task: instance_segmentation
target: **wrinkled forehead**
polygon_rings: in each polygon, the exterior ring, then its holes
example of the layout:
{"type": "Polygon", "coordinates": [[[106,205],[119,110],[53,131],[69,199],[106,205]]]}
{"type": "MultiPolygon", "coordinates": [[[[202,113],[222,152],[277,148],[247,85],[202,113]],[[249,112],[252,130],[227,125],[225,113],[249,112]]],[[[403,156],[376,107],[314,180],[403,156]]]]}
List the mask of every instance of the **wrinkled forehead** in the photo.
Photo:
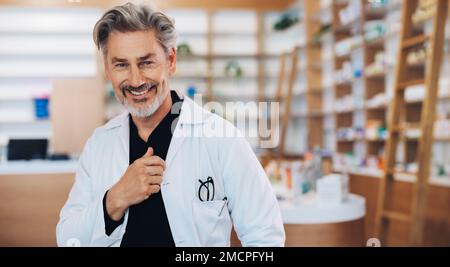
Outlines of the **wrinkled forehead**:
{"type": "Polygon", "coordinates": [[[158,41],[154,32],[155,31],[138,31],[134,32],[128,32],[124,33],[120,32],[113,32],[108,36],[107,47],[107,57],[110,62],[114,59],[124,59],[128,61],[134,61],[150,57],[159,58],[164,56],[164,50],[158,41]]]}

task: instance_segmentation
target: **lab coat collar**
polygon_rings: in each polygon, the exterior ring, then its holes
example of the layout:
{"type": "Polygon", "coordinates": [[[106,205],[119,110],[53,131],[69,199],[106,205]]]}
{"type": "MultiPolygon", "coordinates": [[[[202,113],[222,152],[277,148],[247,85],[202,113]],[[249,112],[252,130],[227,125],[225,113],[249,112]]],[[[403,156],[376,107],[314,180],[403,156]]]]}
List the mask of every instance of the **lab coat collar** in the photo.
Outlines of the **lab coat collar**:
{"type": "Polygon", "coordinates": [[[208,111],[207,111],[188,97],[183,97],[184,101],[183,102],[179,119],[179,123],[183,125],[195,125],[202,124],[206,123],[206,119],[208,115],[208,111]]]}

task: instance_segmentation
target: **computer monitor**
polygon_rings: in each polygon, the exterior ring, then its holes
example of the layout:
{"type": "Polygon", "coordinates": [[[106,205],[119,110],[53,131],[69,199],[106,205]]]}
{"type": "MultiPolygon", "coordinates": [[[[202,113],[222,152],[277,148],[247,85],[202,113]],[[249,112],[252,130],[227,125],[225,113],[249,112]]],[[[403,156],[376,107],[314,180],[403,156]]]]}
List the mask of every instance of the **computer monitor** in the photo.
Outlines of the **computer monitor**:
{"type": "Polygon", "coordinates": [[[48,139],[10,139],[8,146],[8,155],[7,157],[9,161],[18,160],[47,159],[47,155],[48,139]]]}

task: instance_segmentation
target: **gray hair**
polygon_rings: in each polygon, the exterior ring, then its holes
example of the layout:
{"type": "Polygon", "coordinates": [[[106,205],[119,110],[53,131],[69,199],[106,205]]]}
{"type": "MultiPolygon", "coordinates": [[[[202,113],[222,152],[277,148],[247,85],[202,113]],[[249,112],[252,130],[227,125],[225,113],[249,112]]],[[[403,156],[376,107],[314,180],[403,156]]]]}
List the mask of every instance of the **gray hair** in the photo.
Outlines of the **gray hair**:
{"type": "Polygon", "coordinates": [[[93,33],[94,41],[98,49],[102,51],[105,56],[107,52],[106,45],[108,40],[109,34],[116,31],[122,33],[139,31],[154,30],[157,39],[159,43],[163,48],[166,55],[169,55],[169,51],[175,48],[177,35],[174,25],[174,21],[164,14],[154,10],[148,6],[142,5],[137,6],[132,3],[128,3],[123,5],[115,7],[107,11],[95,25],[93,33]]]}

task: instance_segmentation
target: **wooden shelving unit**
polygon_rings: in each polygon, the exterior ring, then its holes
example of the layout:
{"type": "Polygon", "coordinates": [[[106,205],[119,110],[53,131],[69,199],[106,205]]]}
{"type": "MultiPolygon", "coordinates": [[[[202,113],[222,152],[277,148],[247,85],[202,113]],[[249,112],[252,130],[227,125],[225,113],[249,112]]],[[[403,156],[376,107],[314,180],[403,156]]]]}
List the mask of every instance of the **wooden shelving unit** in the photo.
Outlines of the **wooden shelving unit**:
{"type": "Polygon", "coordinates": [[[393,221],[398,221],[409,224],[410,238],[410,245],[421,245],[423,241],[424,219],[427,192],[431,167],[431,161],[433,137],[433,126],[435,118],[443,53],[443,45],[445,37],[445,28],[448,4],[447,0],[424,1],[420,0],[413,0],[404,4],[402,15],[401,43],[397,57],[396,82],[389,121],[390,127],[386,151],[386,172],[380,186],[376,222],[376,236],[382,240],[386,240],[389,223],[393,221]],[[396,172],[405,173],[416,177],[413,190],[410,212],[402,212],[395,210],[390,206],[390,202],[393,197],[392,189],[396,172]],[[411,84],[415,85],[420,82],[424,84],[425,96],[423,102],[407,103],[405,99],[405,91],[411,84]],[[426,69],[422,67],[411,66],[408,61],[409,55],[426,46],[426,69]],[[432,23],[429,32],[424,27],[418,31],[414,21],[416,14],[423,14],[426,9],[430,16],[424,18],[432,23]],[[399,162],[397,156],[398,142],[404,143],[406,158],[399,162]],[[407,164],[414,164],[418,166],[413,170],[409,168],[397,169],[398,163],[407,164]],[[408,128],[403,125],[413,125],[417,133],[411,137],[407,134],[408,128]]]}
{"type": "MultiPolygon", "coordinates": [[[[387,127],[387,105],[381,106],[377,108],[367,108],[366,103],[378,95],[386,95],[387,88],[386,75],[387,75],[386,70],[370,75],[366,75],[366,71],[369,67],[374,65],[376,62],[377,54],[384,53],[386,42],[386,34],[369,41],[365,40],[363,43],[364,55],[364,68],[363,73],[364,89],[365,93],[364,97],[365,115],[365,126],[374,125],[380,125],[377,127],[387,127]]],[[[362,2],[363,22],[364,24],[376,21],[384,20],[389,11],[389,6],[372,7],[368,1],[364,0],[362,2]]],[[[366,138],[365,145],[366,159],[371,158],[380,160],[382,165],[382,159],[384,151],[385,139],[377,137],[378,138],[366,138]]]]}
{"type": "MultiPolygon", "coordinates": [[[[363,23],[363,19],[362,15],[363,11],[362,7],[357,15],[347,21],[341,21],[339,14],[345,9],[349,9],[349,5],[356,3],[356,1],[333,1],[333,19],[332,26],[335,44],[334,59],[334,67],[335,73],[339,73],[344,74],[344,68],[347,66],[352,66],[353,52],[361,47],[357,45],[349,48],[347,52],[342,53],[342,52],[337,53],[337,46],[356,37],[361,35],[362,31],[361,26],[363,23]]],[[[341,81],[335,81],[334,85],[335,101],[343,101],[344,98],[353,98],[350,102],[351,106],[345,112],[335,111],[336,130],[342,132],[349,131],[355,127],[354,119],[355,107],[354,102],[354,85],[356,81],[353,74],[354,70],[350,70],[351,73],[346,73],[346,78],[341,81]]],[[[354,154],[355,143],[363,141],[355,138],[344,138],[340,136],[336,138],[336,152],[342,154],[354,154]]]]}
{"type": "Polygon", "coordinates": [[[305,1],[304,12],[305,10],[305,28],[307,44],[305,48],[306,52],[306,101],[308,109],[307,121],[308,135],[307,133],[308,149],[310,151],[317,147],[320,148],[324,147],[323,133],[324,129],[323,110],[323,95],[322,72],[322,66],[317,64],[317,63],[322,61],[322,45],[313,43],[315,34],[319,31],[322,25],[313,15],[320,11],[320,1],[305,1]]]}
{"type": "MultiPolygon", "coordinates": [[[[332,12],[334,41],[327,40],[335,45],[344,39],[361,36],[362,42],[349,48],[347,53],[333,53],[334,72],[339,71],[345,61],[351,61],[362,66],[362,73],[360,78],[351,78],[333,82],[334,100],[339,100],[342,96],[362,94],[362,105],[347,107],[332,111],[336,124],[335,135],[339,132],[340,128],[353,128],[357,126],[363,126],[366,130],[363,137],[342,138],[336,142],[335,154],[352,155],[350,162],[346,156],[343,161],[350,164],[340,166],[334,170],[351,174],[351,191],[363,195],[368,199],[368,217],[367,226],[368,238],[374,237],[374,227],[377,202],[376,197],[376,190],[369,189],[369,187],[379,188],[380,179],[372,179],[383,177],[385,164],[383,159],[385,147],[389,138],[379,136],[373,137],[367,134],[367,126],[375,122],[380,126],[389,129],[387,119],[391,109],[389,103],[394,89],[404,91],[424,82],[424,74],[425,68],[423,63],[410,64],[408,76],[417,78],[404,83],[400,83],[394,88],[394,71],[393,64],[397,49],[393,52],[393,47],[399,44],[400,31],[394,27],[400,20],[400,16],[394,21],[402,6],[405,1],[393,1],[388,6],[377,8],[368,8],[369,1],[361,0],[361,16],[345,23],[339,23],[339,11],[347,7],[351,0],[332,1],[331,7],[322,7],[310,17],[320,22],[321,17],[328,12],[332,12]],[[364,38],[365,31],[364,26],[378,20],[387,22],[385,35],[369,41],[364,38]],[[367,72],[375,61],[375,56],[380,52],[385,52],[384,68],[377,72],[367,72]],[[371,168],[366,165],[368,158],[380,160],[380,164],[375,168],[371,168]],[[375,96],[384,94],[384,101],[373,102],[375,96]],[[360,158],[354,157],[359,147],[363,151],[360,158]],[[362,52],[362,56],[357,62],[354,54],[362,52]],[[354,85],[358,82],[362,83],[361,88],[354,85]]],[[[407,163],[417,162],[420,136],[415,133],[419,126],[417,122],[421,120],[421,111],[423,99],[414,99],[407,102],[404,117],[409,123],[392,130],[403,131],[407,129],[415,134],[400,139],[404,143],[401,155],[407,163]]],[[[432,207],[433,211],[428,212],[426,227],[433,227],[429,222],[440,223],[445,230],[449,227],[443,220],[447,220],[449,214],[435,210],[436,202],[431,200],[432,204],[427,204],[428,208],[432,207]],[[429,217],[432,212],[434,217],[429,217]]],[[[413,172],[403,172],[400,176],[398,172],[390,168],[390,172],[395,173],[395,185],[394,191],[398,193],[398,188],[409,187],[411,183],[415,181],[417,174],[413,172]]],[[[401,227],[395,224],[387,244],[392,245],[401,245],[408,244],[408,236],[401,234],[401,227]]],[[[433,193],[437,190],[447,190],[448,179],[436,177],[431,172],[429,182],[433,189],[433,193]]],[[[406,40],[403,47],[411,47],[427,39],[420,33],[417,37],[406,40]]],[[[392,202],[407,207],[412,202],[399,195],[393,197],[392,202]]],[[[448,97],[441,95],[438,101],[443,108],[448,120],[448,97]]],[[[428,242],[447,239],[439,237],[430,230],[427,235],[428,242]]],[[[434,143],[445,144],[449,143],[449,137],[434,137],[434,143]]],[[[444,63],[448,59],[449,52],[447,47],[444,63]]],[[[429,201],[434,197],[428,195],[429,201]]]]}
{"type": "Polygon", "coordinates": [[[386,16],[392,12],[397,12],[402,4],[395,1],[385,6],[377,5],[373,1],[361,0],[334,0],[332,4],[332,25],[334,40],[333,62],[335,74],[333,86],[334,94],[334,104],[338,105],[333,109],[336,123],[336,147],[335,152],[340,160],[347,156],[352,158],[352,163],[356,166],[363,166],[367,160],[378,161],[378,168],[382,168],[385,138],[378,136],[367,136],[367,129],[373,125],[377,125],[376,131],[386,128],[387,123],[388,106],[385,101],[374,105],[371,100],[381,96],[387,99],[389,87],[392,82],[388,77],[391,71],[385,62],[378,62],[384,53],[389,39],[396,36],[389,32],[387,24],[382,29],[386,32],[375,37],[371,36],[367,32],[386,21],[386,16]],[[368,70],[374,67],[380,67],[378,71],[368,70]],[[346,12],[346,16],[340,16],[341,12],[346,12]],[[341,22],[341,17],[347,19],[341,22]]]}

